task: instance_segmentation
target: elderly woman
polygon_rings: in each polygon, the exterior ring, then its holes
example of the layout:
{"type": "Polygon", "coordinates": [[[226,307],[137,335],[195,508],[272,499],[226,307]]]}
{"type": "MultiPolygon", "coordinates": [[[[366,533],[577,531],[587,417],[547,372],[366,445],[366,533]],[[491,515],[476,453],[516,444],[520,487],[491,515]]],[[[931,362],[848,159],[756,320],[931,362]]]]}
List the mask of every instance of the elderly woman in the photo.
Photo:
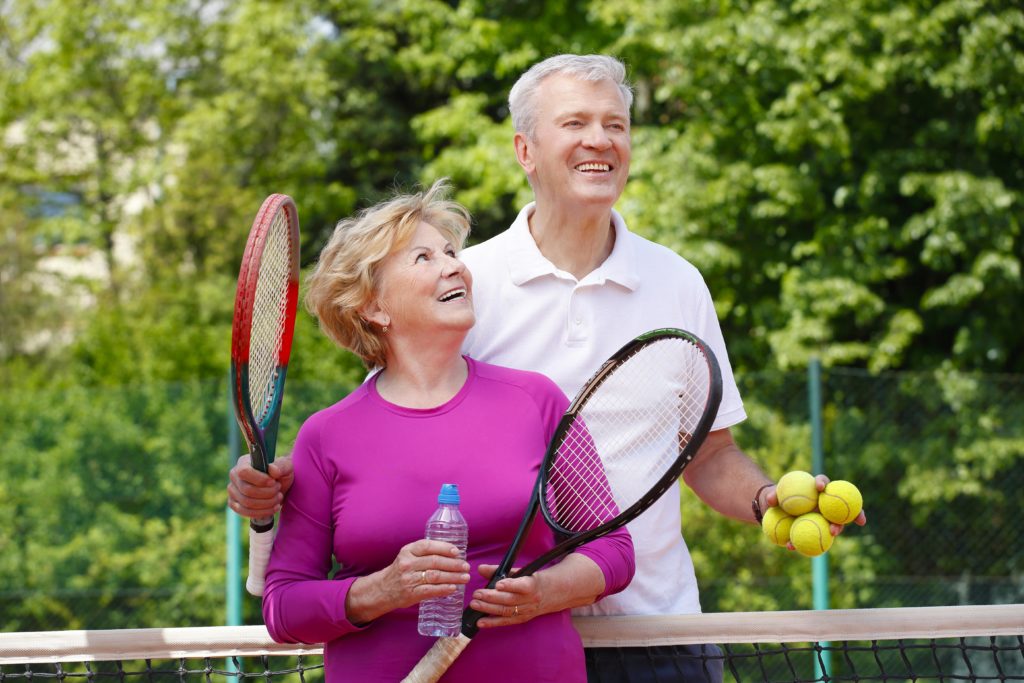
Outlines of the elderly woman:
{"type": "MultiPolygon", "coordinates": [[[[470,228],[464,209],[444,199],[441,181],[425,193],[397,197],[338,224],[309,281],[306,302],[328,336],[380,371],[343,400],[311,416],[300,429],[293,453],[295,480],[283,509],[268,572],[262,612],[271,636],[283,642],[324,642],[328,681],[397,681],[410,671],[434,640],[417,634],[417,608],[421,600],[450,594],[464,583],[473,607],[487,614],[473,643],[445,675],[445,681],[585,681],[583,649],[568,610],[625,588],[635,568],[632,543],[624,530],[595,541],[531,577],[501,580],[491,591],[483,587],[516,532],[548,442],[568,402],[562,392],[544,376],[478,362],[459,353],[464,339],[474,322],[471,275],[456,256],[470,228]],[[425,522],[435,507],[437,490],[442,482],[458,482],[471,537],[465,561],[449,543],[423,539],[425,522]],[[340,566],[331,579],[332,554],[340,566]],[[543,646],[544,658],[528,655],[543,646]]],[[[545,525],[537,523],[518,559],[523,565],[552,546],[555,538],[545,525]]]]}

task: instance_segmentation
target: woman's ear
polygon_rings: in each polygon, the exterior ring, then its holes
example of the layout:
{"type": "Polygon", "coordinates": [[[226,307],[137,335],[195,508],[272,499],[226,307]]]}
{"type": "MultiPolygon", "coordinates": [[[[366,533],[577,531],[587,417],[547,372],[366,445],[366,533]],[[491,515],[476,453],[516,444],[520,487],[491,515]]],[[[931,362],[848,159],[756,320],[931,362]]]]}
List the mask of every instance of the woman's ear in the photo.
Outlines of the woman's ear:
{"type": "Polygon", "coordinates": [[[379,301],[375,299],[358,310],[359,314],[366,322],[377,325],[381,327],[387,327],[390,323],[390,317],[384,309],[379,301]]]}

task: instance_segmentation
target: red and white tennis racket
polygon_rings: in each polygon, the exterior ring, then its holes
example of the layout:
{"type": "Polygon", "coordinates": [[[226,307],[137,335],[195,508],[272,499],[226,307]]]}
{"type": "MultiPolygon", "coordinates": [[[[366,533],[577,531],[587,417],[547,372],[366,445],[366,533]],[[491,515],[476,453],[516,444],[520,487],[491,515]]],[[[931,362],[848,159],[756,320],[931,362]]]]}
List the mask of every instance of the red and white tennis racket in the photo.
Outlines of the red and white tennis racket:
{"type": "MultiPolygon", "coordinates": [[[[711,349],[696,336],[678,329],[658,329],[639,336],[617,351],[584,385],[560,421],[545,456],[532,497],[516,536],[487,587],[492,588],[501,578],[527,576],[566,555],[583,544],[618,529],[644,512],[669,489],[696,455],[717,415],[722,390],[720,369],[711,349]],[[528,533],[538,510],[559,541],[553,548],[521,569],[511,570],[520,548],[528,533]]],[[[460,635],[438,639],[402,683],[425,683],[437,681],[471,641],[484,614],[468,607],[464,612],[460,635]]]]}
{"type": "MultiPolygon", "coordinates": [[[[286,373],[291,350],[298,297],[299,267],[299,224],[296,206],[290,196],[274,194],[266,198],[250,230],[239,274],[232,327],[231,376],[234,409],[237,421],[249,448],[252,466],[265,473],[274,458],[286,373]]],[[[273,542],[274,517],[250,521],[249,573],[246,588],[252,595],[262,595],[266,568],[273,542]]]]}

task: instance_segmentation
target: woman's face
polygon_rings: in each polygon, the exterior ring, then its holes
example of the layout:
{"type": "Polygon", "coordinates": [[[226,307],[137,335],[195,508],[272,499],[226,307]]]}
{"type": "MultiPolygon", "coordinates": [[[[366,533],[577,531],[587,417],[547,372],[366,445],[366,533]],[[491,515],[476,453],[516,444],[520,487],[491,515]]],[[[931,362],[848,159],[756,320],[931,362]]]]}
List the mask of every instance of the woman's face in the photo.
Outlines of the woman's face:
{"type": "Polygon", "coordinates": [[[380,273],[380,289],[377,301],[390,329],[388,335],[420,336],[426,341],[431,335],[447,330],[467,332],[475,322],[472,300],[472,277],[465,265],[457,259],[455,248],[433,225],[421,221],[408,244],[391,253],[383,262],[380,273]]]}

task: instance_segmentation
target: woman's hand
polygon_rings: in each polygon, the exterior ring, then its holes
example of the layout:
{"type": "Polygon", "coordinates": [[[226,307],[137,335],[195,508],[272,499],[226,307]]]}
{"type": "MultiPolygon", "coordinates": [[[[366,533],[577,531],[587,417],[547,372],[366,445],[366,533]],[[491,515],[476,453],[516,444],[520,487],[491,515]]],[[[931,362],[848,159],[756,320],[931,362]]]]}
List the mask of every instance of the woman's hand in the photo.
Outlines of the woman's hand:
{"type": "MultiPolygon", "coordinates": [[[[524,623],[537,616],[591,603],[604,592],[605,586],[604,574],[594,561],[582,554],[571,554],[555,565],[542,570],[531,576],[500,579],[493,589],[482,588],[475,591],[469,606],[489,616],[481,618],[478,623],[480,628],[489,628],[524,623]]],[[[497,565],[480,565],[477,571],[489,581],[497,569],[497,565]]]]}
{"type": "Polygon", "coordinates": [[[390,565],[384,569],[355,580],[346,597],[345,609],[348,620],[353,623],[366,623],[392,610],[417,604],[424,599],[447,596],[469,581],[469,564],[459,557],[458,547],[446,542],[422,539],[404,546],[390,565]]]}
{"type": "MultiPolygon", "coordinates": [[[[492,616],[481,618],[477,624],[482,628],[488,628],[523,623],[544,612],[541,606],[544,602],[543,597],[543,578],[540,572],[531,576],[501,579],[493,589],[481,588],[474,592],[469,607],[492,616]]],[[[497,565],[482,565],[478,567],[479,573],[489,581],[497,569],[497,565]]]]}

